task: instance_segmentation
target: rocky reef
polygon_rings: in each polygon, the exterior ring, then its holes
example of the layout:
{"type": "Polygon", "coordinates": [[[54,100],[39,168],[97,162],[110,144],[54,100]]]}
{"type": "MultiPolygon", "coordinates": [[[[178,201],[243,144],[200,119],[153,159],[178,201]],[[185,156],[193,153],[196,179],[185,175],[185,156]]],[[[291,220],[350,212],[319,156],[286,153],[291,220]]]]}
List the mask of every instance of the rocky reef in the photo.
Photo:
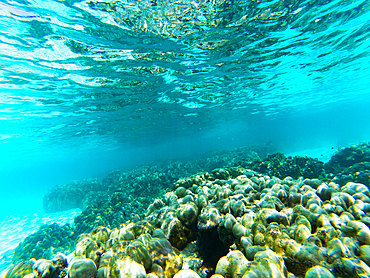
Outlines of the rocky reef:
{"type": "Polygon", "coordinates": [[[14,250],[13,261],[14,262],[26,261],[33,258],[44,258],[48,259],[52,258],[54,254],[61,253],[71,253],[74,249],[74,244],[75,236],[74,229],[70,225],[66,224],[61,226],[55,223],[50,225],[42,225],[38,231],[25,238],[25,240],[17,246],[18,247],[14,250]]]}
{"type": "Polygon", "coordinates": [[[143,166],[125,171],[114,171],[110,173],[100,182],[96,179],[89,179],[72,181],[68,183],[56,186],[47,191],[43,199],[43,207],[45,212],[53,212],[66,210],[76,208],[85,209],[89,206],[101,206],[102,203],[109,203],[113,197],[117,192],[121,193],[121,198],[127,205],[126,214],[137,213],[143,213],[145,209],[154,199],[149,196],[158,196],[168,190],[179,177],[183,177],[191,175],[201,171],[211,171],[216,168],[221,167],[229,167],[239,165],[246,160],[254,160],[266,157],[269,153],[273,153],[275,150],[271,144],[263,144],[240,148],[228,151],[221,151],[215,152],[194,160],[182,161],[175,161],[168,163],[161,163],[148,166],[143,166]],[[133,204],[126,201],[134,197],[133,204]]]}
{"type": "Polygon", "coordinates": [[[257,145],[248,147],[240,148],[229,151],[221,151],[213,153],[207,157],[191,161],[177,161],[147,166],[138,167],[129,171],[114,171],[110,173],[100,182],[96,179],[89,179],[73,181],[62,185],[58,185],[47,191],[43,199],[43,207],[45,212],[54,212],[77,208],[84,210],[91,206],[93,210],[105,204],[109,206],[111,202],[120,202],[125,203],[124,210],[127,215],[143,213],[146,207],[154,200],[151,196],[156,196],[166,192],[179,177],[189,176],[201,171],[210,172],[215,168],[241,166],[265,174],[282,178],[289,176],[295,179],[301,177],[314,178],[325,177],[324,164],[317,159],[299,156],[287,157],[281,153],[273,153],[274,147],[270,145],[257,145]]]}
{"type": "MultiPolygon", "coordinates": [[[[370,227],[370,197],[369,184],[350,182],[342,185],[330,180],[324,181],[317,178],[294,178],[289,176],[281,178],[259,173],[253,170],[239,166],[217,168],[210,172],[199,173],[176,181],[166,193],[152,201],[143,214],[130,215],[130,220],[123,221],[125,216],[116,219],[116,225],[106,225],[103,218],[95,217],[95,227],[89,233],[79,233],[85,229],[75,230],[76,241],[73,252],[68,257],[60,253],[49,259],[33,259],[17,262],[6,274],[5,278],[22,277],[62,277],[66,275],[70,277],[204,277],[290,277],[370,277],[370,227]]],[[[89,222],[88,217],[93,214],[93,209],[84,215],[77,217],[75,223],[89,222]]],[[[115,206],[122,209],[125,202],[117,195],[115,206]]],[[[274,161],[283,156],[269,157],[274,161]]],[[[114,202],[108,205],[113,212],[114,202]]]]}
{"type": "Polygon", "coordinates": [[[325,164],[325,171],[330,175],[329,177],[338,184],[343,185],[348,182],[357,182],[366,184],[370,184],[370,143],[361,143],[363,144],[348,146],[350,147],[341,148],[336,154],[332,156],[329,162],[325,164]]]}
{"type": "MultiPolygon", "coordinates": [[[[249,278],[260,277],[288,278],[335,277],[370,277],[370,217],[370,195],[369,184],[350,181],[345,183],[333,173],[324,174],[324,164],[309,158],[292,158],[277,154],[258,161],[249,168],[266,169],[264,174],[241,166],[233,167],[221,167],[209,172],[203,172],[179,179],[164,193],[157,196],[147,207],[145,213],[125,215],[124,209],[127,199],[117,191],[110,200],[98,206],[91,206],[75,219],[75,228],[72,236],[68,229],[65,233],[75,239],[74,251],[67,256],[60,252],[36,254],[30,259],[18,255],[13,266],[7,272],[5,278],[63,277],[67,275],[71,278],[80,277],[106,278],[111,277],[149,277],[153,278],[208,277],[216,278],[237,277],[249,278]],[[297,174],[298,178],[287,176],[283,178],[276,177],[290,171],[297,174]],[[309,178],[302,177],[302,172],[313,175],[309,178]],[[274,176],[266,173],[270,171],[281,174],[274,176]],[[300,163],[299,171],[292,165],[300,163]]],[[[346,170],[341,166],[347,150],[342,148],[325,166],[326,170],[341,173],[346,170]]],[[[362,162],[369,156],[364,156],[351,166],[362,162]]],[[[367,144],[360,144],[359,148],[368,150],[367,144]]],[[[63,233],[59,233],[48,237],[60,237],[63,233]]]]}
{"type": "Polygon", "coordinates": [[[266,158],[262,159],[258,158],[245,160],[241,164],[244,168],[252,169],[260,173],[265,174],[283,179],[288,176],[297,179],[301,177],[310,178],[324,178],[325,176],[324,163],[314,158],[298,156],[291,157],[291,156],[286,157],[283,153],[275,153],[273,154],[269,154],[266,158]]]}
{"type": "Polygon", "coordinates": [[[92,192],[103,192],[105,189],[100,182],[96,179],[86,179],[84,180],[72,181],[65,184],[59,185],[56,186],[47,191],[43,198],[43,208],[45,212],[54,212],[72,209],[81,207],[89,198],[89,194],[92,192]]]}

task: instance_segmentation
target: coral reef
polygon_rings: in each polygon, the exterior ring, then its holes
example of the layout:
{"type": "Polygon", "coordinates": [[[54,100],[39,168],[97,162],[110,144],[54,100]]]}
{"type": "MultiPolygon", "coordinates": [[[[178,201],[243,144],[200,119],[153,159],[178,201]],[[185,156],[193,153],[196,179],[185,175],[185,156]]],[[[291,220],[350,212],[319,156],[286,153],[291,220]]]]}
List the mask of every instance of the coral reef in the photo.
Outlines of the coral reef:
{"type": "Polygon", "coordinates": [[[257,145],[226,151],[219,151],[198,159],[189,161],[176,161],[148,166],[143,166],[127,171],[113,171],[103,178],[101,183],[96,179],[89,179],[78,181],[73,181],[62,185],[58,185],[47,192],[43,199],[43,207],[45,212],[53,212],[66,210],[74,208],[80,208],[84,210],[90,206],[101,207],[105,202],[109,207],[113,199],[118,197],[113,195],[119,192],[118,199],[123,200],[127,205],[125,210],[128,215],[134,213],[138,214],[143,213],[147,206],[154,200],[151,196],[158,196],[166,191],[179,177],[183,177],[191,175],[201,171],[211,171],[216,168],[221,167],[228,167],[240,165],[245,159],[254,159],[265,156],[275,150],[272,145],[257,145]]]}
{"type": "Polygon", "coordinates": [[[60,211],[67,210],[80,207],[84,202],[84,198],[91,192],[103,191],[104,189],[101,184],[97,179],[86,179],[84,180],[76,181],[72,181],[65,184],[56,186],[50,189],[46,193],[43,198],[43,208],[45,212],[55,212],[60,211]]]}
{"type": "Polygon", "coordinates": [[[41,259],[37,260],[33,258],[27,261],[21,262],[15,265],[8,270],[4,277],[5,278],[10,278],[15,277],[20,278],[24,277],[31,278],[36,278],[40,277],[47,278],[60,278],[65,277],[68,265],[67,257],[61,253],[57,255],[51,260],[41,259]]]}
{"type": "Polygon", "coordinates": [[[361,143],[363,144],[349,146],[341,149],[335,154],[331,157],[330,161],[325,164],[325,170],[329,175],[333,182],[343,185],[348,182],[352,182],[361,183],[369,185],[370,183],[370,143],[361,143]]]}
{"type": "MultiPolygon", "coordinates": [[[[370,277],[369,257],[370,247],[370,194],[369,185],[355,182],[336,183],[334,176],[325,177],[322,163],[308,158],[287,158],[278,154],[267,157],[263,162],[255,164],[258,170],[270,160],[270,167],[264,168],[270,173],[295,173],[297,178],[289,176],[281,178],[242,167],[223,167],[178,179],[166,193],[158,192],[161,196],[155,195],[144,213],[125,215],[125,206],[135,204],[122,192],[116,191],[108,201],[96,206],[91,206],[75,219],[75,239],[74,252],[68,256],[68,261],[64,261],[65,256],[60,254],[50,260],[52,256],[42,258],[18,257],[15,265],[6,273],[6,278],[21,277],[90,277],[106,278],[111,277],[149,277],[153,278],[182,277],[220,278],[233,277],[274,277],[278,278],[329,277],[370,277]],[[300,161],[299,171],[293,167],[294,161],[300,161]],[[304,172],[312,178],[302,177],[304,172]]],[[[114,186],[122,175],[117,172],[109,176],[105,186],[114,186]]],[[[341,173],[345,170],[338,168],[341,173]]]]}
{"type": "Polygon", "coordinates": [[[132,198],[128,198],[121,193],[117,192],[117,193],[112,194],[107,202],[102,202],[92,205],[88,206],[81,214],[75,217],[74,221],[75,229],[75,233],[79,235],[79,234],[83,233],[90,232],[97,226],[105,226],[109,228],[113,228],[126,221],[130,219],[130,215],[127,215],[125,211],[128,206],[132,212],[136,206],[137,208],[138,201],[132,198]]]}
{"type": "Polygon", "coordinates": [[[242,164],[242,166],[270,176],[274,176],[283,179],[288,176],[292,177],[293,179],[297,179],[300,177],[311,178],[315,178],[324,177],[325,173],[324,168],[324,163],[315,158],[297,156],[293,157],[290,156],[288,157],[281,153],[276,153],[274,154],[270,154],[264,159],[256,159],[248,161],[242,164]]]}
{"type": "Polygon", "coordinates": [[[71,226],[67,224],[60,226],[56,223],[49,225],[42,225],[38,231],[25,238],[25,240],[17,246],[18,247],[14,250],[13,261],[14,263],[31,259],[39,259],[43,258],[46,259],[50,259],[58,253],[68,253],[74,251],[74,230],[71,226]]]}
{"type": "MultiPolygon", "coordinates": [[[[107,227],[99,226],[89,233],[83,233],[77,238],[73,258],[65,271],[71,277],[87,276],[92,277],[211,277],[312,277],[316,275],[324,277],[365,277],[370,275],[369,261],[367,251],[370,245],[370,237],[369,220],[367,214],[370,210],[370,191],[364,184],[348,183],[343,186],[331,182],[327,184],[317,179],[295,179],[288,177],[281,179],[260,174],[254,171],[240,167],[214,169],[213,173],[202,173],[178,180],[174,185],[174,190],[167,192],[163,197],[152,202],[141,220],[131,220],[112,229],[107,227]]],[[[48,271],[55,274],[55,263],[43,259],[28,261],[33,270],[29,274],[48,271]]],[[[16,277],[20,271],[23,275],[28,271],[16,265],[8,273],[7,278],[16,277]]]]}

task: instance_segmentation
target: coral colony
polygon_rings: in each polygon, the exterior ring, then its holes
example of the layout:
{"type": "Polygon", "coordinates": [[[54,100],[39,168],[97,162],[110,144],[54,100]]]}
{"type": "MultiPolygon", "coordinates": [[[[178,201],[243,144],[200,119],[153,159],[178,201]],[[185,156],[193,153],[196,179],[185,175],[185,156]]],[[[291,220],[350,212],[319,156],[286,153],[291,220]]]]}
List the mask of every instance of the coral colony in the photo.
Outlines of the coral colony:
{"type": "Polygon", "coordinates": [[[125,186],[123,174],[115,172],[105,180],[113,190],[107,200],[98,204],[89,205],[75,220],[75,227],[48,226],[40,228],[39,233],[31,236],[15,250],[14,265],[9,268],[4,278],[63,277],[67,275],[71,278],[146,277],[151,278],[210,277],[214,278],[261,277],[287,278],[300,277],[370,277],[370,217],[370,199],[369,182],[370,144],[364,144],[340,149],[327,164],[305,157],[286,157],[280,154],[270,155],[263,159],[250,158],[241,160],[240,165],[224,167],[178,179],[163,195],[152,200],[143,213],[130,213],[129,217],[124,214],[124,205],[134,200],[117,189],[125,186]],[[34,250],[53,237],[60,238],[52,251],[45,245],[44,252],[38,253],[34,250]]]}

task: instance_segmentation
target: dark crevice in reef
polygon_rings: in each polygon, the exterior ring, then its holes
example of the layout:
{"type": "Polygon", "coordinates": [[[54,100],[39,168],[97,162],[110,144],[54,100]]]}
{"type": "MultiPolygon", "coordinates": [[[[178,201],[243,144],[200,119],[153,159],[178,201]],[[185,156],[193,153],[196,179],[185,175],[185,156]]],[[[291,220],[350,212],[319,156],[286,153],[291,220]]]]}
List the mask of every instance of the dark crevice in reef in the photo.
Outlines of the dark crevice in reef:
{"type": "Polygon", "coordinates": [[[288,271],[299,277],[304,277],[306,272],[309,268],[314,266],[312,263],[308,262],[304,262],[292,259],[288,257],[284,257],[284,263],[287,268],[288,271]]]}
{"type": "Polygon", "coordinates": [[[208,273],[206,277],[210,277],[214,273],[217,263],[219,259],[227,254],[229,250],[229,245],[224,243],[219,239],[219,235],[216,226],[214,228],[198,231],[198,236],[197,243],[199,250],[199,254],[203,261],[205,266],[213,270],[212,273],[208,273]]]}

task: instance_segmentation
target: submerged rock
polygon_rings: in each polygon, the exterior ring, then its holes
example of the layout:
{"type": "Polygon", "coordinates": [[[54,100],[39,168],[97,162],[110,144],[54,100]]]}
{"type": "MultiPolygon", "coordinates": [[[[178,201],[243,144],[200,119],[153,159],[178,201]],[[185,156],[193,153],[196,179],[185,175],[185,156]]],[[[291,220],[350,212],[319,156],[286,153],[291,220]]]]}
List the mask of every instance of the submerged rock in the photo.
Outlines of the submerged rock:
{"type": "Polygon", "coordinates": [[[51,260],[41,259],[37,260],[33,258],[27,261],[21,262],[17,264],[10,267],[4,277],[9,278],[21,278],[25,277],[30,278],[35,278],[39,277],[46,278],[63,278],[66,274],[68,264],[66,256],[61,253],[57,255],[51,260]]]}
{"type": "Polygon", "coordinates": [[[96,278],[97,268],[94,262],[90,259],[76,259],[71,262],[68,272],[68,277],[71,278],[96,278]]]}
{"type": "Polygon", "coordinates": [[[306,272],[305,277],[306,278],[335,278],[335,276],[327,269],[321,266],[316,266],[311,268],[306,272]]]}
{"type": "Polygon", "coordinates": [[[215,274],[221,275],[224,277],[230,277],[235,278],[242,277],[246,271],[248,267],[249,263],[247,259],[245,257],[242,252],[241,252],[237,250],[236,251],[232,251],[230,252],[219,260],[216,267],[215,274]]]}

